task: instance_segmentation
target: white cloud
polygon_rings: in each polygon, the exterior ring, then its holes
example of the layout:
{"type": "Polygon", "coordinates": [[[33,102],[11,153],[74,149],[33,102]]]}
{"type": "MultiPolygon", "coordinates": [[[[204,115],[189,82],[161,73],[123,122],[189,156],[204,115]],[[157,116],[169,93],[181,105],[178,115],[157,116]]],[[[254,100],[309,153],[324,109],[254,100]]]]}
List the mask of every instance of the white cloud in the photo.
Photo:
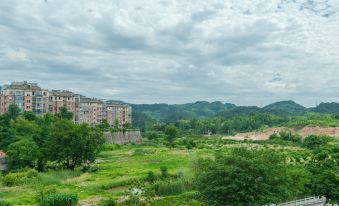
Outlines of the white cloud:
{"type": "Polygon", "coordinates": [[[199,100],[216,100],[229,101],[240,104],[264,104],[270,101],[263,100],[271,93],[282,99],[293,99],[308,105],[314,104],[314,95],[325,101],[338,101],[336,94],[339,83],[336,78],[339,74],[339,37],[339,2],[335,0],[279,0],[267,1],[263,0],[225,1],[218,0],[202,1],[156,0],[131,0],[127,1],[115,0],[90,1],[42,0],[5,0],[0,2],[0,84],[20,80],[38,81],[44,86],[51,88],[56,87],[69,88],[89,96],[111,99],[120,99],[133,102],[163,102],[178,103],[199,100]]]}

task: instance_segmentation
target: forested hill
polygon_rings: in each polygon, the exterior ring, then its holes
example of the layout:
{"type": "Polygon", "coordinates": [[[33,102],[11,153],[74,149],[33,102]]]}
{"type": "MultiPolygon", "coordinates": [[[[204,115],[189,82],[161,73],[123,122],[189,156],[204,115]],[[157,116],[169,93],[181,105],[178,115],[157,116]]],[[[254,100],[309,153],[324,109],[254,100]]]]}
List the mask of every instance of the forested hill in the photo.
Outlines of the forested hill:
{"type": "Polygon", "coordinates": [[[218,101],[214,102],[199,101],[194,103],[180,104],[171,105],[167,104],[139,104],[141,105],[136,104],[132,105],[133,112],[145,114],[157,121],[164,122],[173,122],[179,119],[186,118],[192,119],[193,118],[198,118],[211,117],[216,115],[224,111],[228,111],[237,107],[236,105],[228,103],[222,103],[218,101]]]}
{"type": "Polygon", "coordinates": [[[315,107],[311,108],[307,108],[293,101],[282,101],[271,104],[264,107],[250,106],[239,106],[229,103],[223,103],[219,101],[211,102],[203,101],[199,101],[194,103],[180,104],[131,104],[133,109],[133,122],[139,126],[142,124],[152,124],[156,122],[175,122],[180,119],[196,119],[210,117],[222,117],[227,118],[242,115],[260,114],[264,113],[277,115],[280,116],[298,116],[310,112],[314,112],[324,114],[339,114],[339,103],[322,103],[315,107]]]}

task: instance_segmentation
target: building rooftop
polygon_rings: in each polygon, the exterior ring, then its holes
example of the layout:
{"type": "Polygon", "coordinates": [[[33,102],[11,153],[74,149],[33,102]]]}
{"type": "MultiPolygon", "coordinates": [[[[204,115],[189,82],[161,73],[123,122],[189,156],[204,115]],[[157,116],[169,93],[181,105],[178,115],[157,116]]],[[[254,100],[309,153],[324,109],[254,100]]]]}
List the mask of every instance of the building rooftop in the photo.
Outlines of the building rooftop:
{"type": "Polygon", "coordinates": [[[29,83],[25,81],[23,82],[13,82],[9,85],[5,85],[3,89],[9,89],[26,90],[42,90],[41,87],[39,87],[37,83],[29,83]]]}
{"type": "Polygon", "coordinates": [[[51,95],[55,96],[66,97],[74,97],[76,96],[73,92],[65,90],[61,91],[62,90],[52,90],[51,93],[51,95]]]}
{"type": "Polygon", "coordinates": [[[110,107],[132,107],[130,105],[126,104],[116,103],[112,103],[114,104],[108,104],[105,106],[110,107]]]}
{"type": "Polygon", "coordinates": [[[102,103],[104,102],[100,100],[95,98],[89,98],[85,97],[80,99],[82,100],[79,102],[84,103],[102,103]]]}

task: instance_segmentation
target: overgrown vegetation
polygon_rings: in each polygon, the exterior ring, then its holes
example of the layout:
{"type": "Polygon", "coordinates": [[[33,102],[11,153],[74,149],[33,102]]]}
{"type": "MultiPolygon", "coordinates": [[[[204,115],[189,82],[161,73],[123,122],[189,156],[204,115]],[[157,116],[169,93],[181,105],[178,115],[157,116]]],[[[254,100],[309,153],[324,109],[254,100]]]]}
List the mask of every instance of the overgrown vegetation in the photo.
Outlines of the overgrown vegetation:
{"type": "Polygon", "coordinates": [[[151,130],[145,132],[143,141],[139,144],[121,145],[102,145],[102,130],[107,128],[102,124],[95,128],[84,125],[75,125],[68,119],[72,116],[66,111],[56,116],[50,115],[39,117],[27,112],[20,114],[13,106],[9,113],[0,117],[0,145],[9,155],[12,171],[0,175],[0,204],[25,205],[74,205],[79,204],[108,205],[194,205],[261,205],[284,202],[307,196],[326,196],[329,203],[338,203],[339,197],[338,163],[339,159],[338,138],[312,135],[304,138],[290,131],[283,131],[273,135],[266,141],[253,141],[249,140],[239,141],[223,139],[221,135],[202,135],[206,134],[231,134],[237,132],[258,130],[273,126],[284,126],[321,125],[332,126],[338,123],[337,117],[329,115],[308,114],[303,116],[285,117],[265,114],[224,118],[182,120],[169,124],[154,124],[151,130]]]}
{"type": "Polygon", "coordinates": [[[94,161],[103,143],[103,135],[100,128],[93,128],[86,124],[76,125],[71,120],[73,115],[63,108],[60,114],[55,115],[47,114],[41,117],[36,116],[31,112],[20,113],[18,109],[15,105],[11,105],[8,113],[0,116],[0,150],[4,150],[8,156],[9,165],[11,170],[16,170],[24,168],[34,168],[40,171],[46,170],[48,166],[52,164],[56,165],[60,168],[72,169],[85,163],[90,163],[94,161]]]}

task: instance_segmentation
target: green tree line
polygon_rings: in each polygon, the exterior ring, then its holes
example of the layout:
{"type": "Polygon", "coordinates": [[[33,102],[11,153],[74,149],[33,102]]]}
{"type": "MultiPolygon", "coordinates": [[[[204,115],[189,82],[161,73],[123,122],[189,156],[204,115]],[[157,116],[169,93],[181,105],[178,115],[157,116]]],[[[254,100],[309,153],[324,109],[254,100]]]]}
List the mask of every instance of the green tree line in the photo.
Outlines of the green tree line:
{"type": "Polygon", "coordinates": [[[100,127],[91,127],[86,124],[75,124],[72,120],[74,115],[63,107],[60,113],[55,115],[49,114],[42,116],[37,116],[32,112],[21,112],[16,105],[11,105],[8,112],[4,115],[0,115],[0,150],[4,150],[7,153],[9,165],[11,170],[21,169],[26,167],[33,168],[43,171],[49,166],[53,165],[57,167],[72,169],[85,163],[90,163],[94,161],[104,142],[102,131],[100,127]]]}

